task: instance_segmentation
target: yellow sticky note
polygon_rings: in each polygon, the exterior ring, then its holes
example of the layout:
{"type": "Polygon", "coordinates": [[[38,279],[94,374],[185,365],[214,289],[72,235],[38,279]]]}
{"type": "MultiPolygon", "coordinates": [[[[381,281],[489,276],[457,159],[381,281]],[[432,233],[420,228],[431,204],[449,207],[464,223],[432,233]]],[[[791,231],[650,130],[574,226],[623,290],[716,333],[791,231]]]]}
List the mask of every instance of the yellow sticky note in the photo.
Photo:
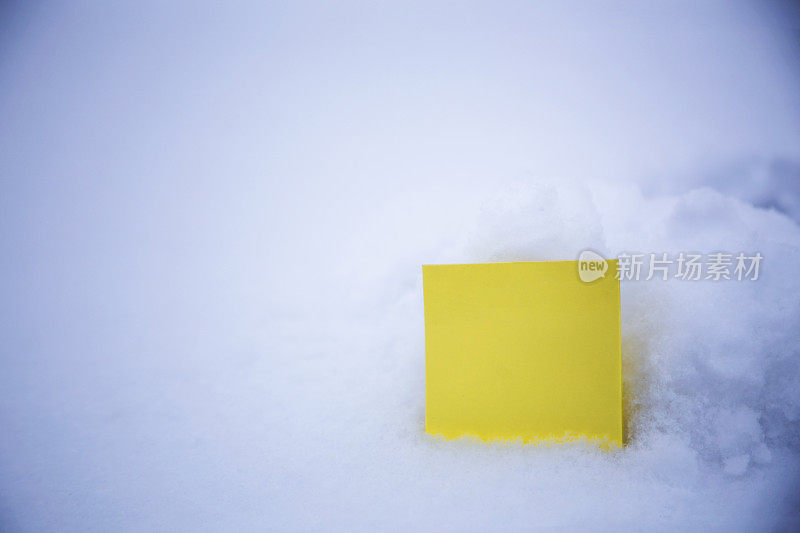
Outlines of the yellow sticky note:
{"type": "Polygon", "coordinates": [[[525,262],[423,266],[426,366],[426,432],[452,438],[467,435],[487,440],[521,438],[524,442],[546,439],[566,439],[582,437],[623,444],[619,281],[615,279],[616,260],[608,260],[608,274],[588,283],[580,280],[577,261],[525,262]]]}

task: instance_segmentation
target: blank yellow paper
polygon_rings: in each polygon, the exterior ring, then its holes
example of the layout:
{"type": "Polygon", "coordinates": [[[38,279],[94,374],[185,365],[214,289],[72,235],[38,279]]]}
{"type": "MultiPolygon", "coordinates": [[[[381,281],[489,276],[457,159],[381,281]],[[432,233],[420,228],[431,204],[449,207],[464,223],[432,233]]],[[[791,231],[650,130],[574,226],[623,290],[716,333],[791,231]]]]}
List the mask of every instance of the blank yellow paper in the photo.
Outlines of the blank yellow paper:
{"type": "Polygon", "coordinates": [[[616,261],[610,259],[606,276],[587,284],[579,279],[577,261],[527,262],[423,266],[426,361],[426,432],[452,438],[468,434],[485,440],[521,438],[525,441],[583,436],[622,444],[622,382],[620,344],[620,304],[619,281],[615,279],[616,261]]]}

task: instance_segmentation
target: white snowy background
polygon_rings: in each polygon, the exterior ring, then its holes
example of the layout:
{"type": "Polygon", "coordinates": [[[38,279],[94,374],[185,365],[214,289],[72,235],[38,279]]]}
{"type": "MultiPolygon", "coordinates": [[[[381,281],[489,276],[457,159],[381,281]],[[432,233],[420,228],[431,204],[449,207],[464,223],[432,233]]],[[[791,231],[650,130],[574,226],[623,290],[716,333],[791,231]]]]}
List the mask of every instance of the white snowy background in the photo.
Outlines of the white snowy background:
{"type": "Polygon", "coordinates": [[[0,13],[0,531],[191,531],[294,530],[487,531],[551,527],[582,530],[759,530],[800,528],[800,18],[795,5],[772,2],[598,2],[242,3],[98,2],[3,4],[0,13]],[[625,282],[622,287],[625,412],[629,444],[608,454],[582,445],[547,447],[440,440],[424,434],[424,339],[420,264],[518,259],[573,259],[587,246],[610,256],[623,252],[760,252],[765,258],[757,282],[625,282]]]}

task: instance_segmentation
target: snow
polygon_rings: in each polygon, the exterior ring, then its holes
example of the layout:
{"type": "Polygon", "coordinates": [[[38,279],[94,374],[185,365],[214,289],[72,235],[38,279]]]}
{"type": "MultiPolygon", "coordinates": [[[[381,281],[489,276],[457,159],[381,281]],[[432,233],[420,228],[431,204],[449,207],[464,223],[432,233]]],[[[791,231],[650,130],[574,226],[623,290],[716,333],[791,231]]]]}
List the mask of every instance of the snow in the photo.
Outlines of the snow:
{"type": "Polygon", "coordinates": [[[798,68],[791,38],[797,14],[781,4],[640,7],[414,6],[385,8],[285,6],[175,9],[147,3],[128,8],[84,5],[5,9],[12,26],[0,49],[0,290],[0,529],[12,531],[203,530],[448,530],[607,529],[752,530],[800,527],[800,279],[798,68]],[[586,248],[602,253],[759,252],[765,257],[758,281],[629,281],[622,285],[625,447],[608,453],[583,443],[548,446],[444,440],[424,434],[424,339],[420,264],[445,262],[574,259],[586,248]]]}

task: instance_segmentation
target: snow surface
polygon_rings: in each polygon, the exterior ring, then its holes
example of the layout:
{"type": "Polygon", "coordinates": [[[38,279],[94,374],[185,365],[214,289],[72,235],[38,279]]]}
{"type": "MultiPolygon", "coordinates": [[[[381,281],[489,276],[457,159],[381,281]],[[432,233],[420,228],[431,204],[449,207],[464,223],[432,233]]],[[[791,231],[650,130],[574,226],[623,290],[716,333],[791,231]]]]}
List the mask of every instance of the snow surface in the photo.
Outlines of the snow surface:
{"type": "Polygon", "coordinates": [[[0,529],[5,531],[354,530],[524,530],[546,526],[562,529],[751,530],[800,528],[800,161],[800,97],[794,15],[780,4],[725,4],[663,6],[423,4],[381,8],[284,5],[221,8],[140,3],[127,8],[90,4],[5,9],[0,61],[0,289],[0,529]],[[765,258],[756,282],[624,282],[622,290],[625,418],[629,439],[626,448],[606,453],[580,443],[550,447],[440,440],[424,434],[424,339],[420,264],[500,260],[573,259],[586,247],[610,256],[623,252],[760,252],[765,258]]]}

